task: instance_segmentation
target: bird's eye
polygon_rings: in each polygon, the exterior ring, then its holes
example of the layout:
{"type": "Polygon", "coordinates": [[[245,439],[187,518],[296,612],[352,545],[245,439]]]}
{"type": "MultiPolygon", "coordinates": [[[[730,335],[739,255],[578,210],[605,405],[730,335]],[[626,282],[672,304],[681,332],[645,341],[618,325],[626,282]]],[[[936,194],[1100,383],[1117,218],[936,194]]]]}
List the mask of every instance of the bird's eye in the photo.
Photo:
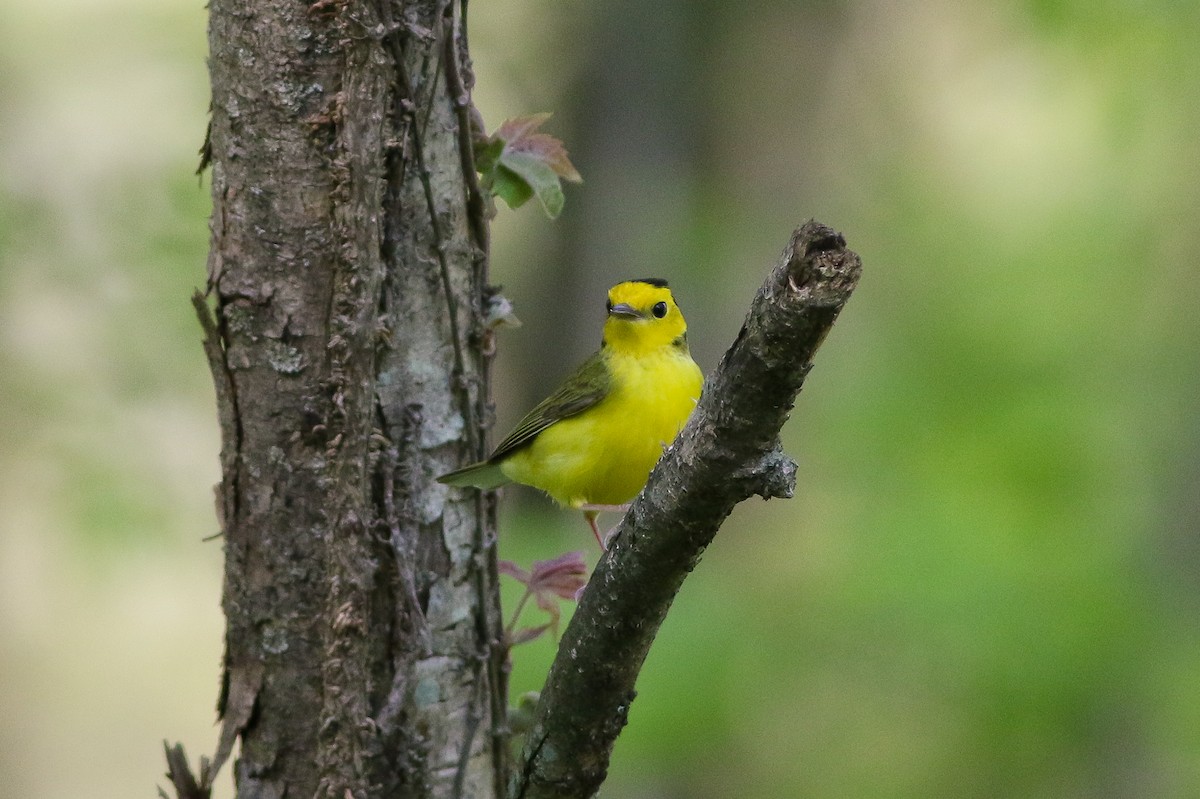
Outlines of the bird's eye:
{"type": "Polygon", "coordinates": [[[606,303],[606,312],[611,313],[611,312],[613,308],[613,303],[611,299],[609,299],[606,303]]]}
{"type": "Polygon", "coordinates": [[[656,318],[663,318],[667,313],[668,308],[666,302],[660,301],[653,306],[651,310],[653,314],[656,318]]]}

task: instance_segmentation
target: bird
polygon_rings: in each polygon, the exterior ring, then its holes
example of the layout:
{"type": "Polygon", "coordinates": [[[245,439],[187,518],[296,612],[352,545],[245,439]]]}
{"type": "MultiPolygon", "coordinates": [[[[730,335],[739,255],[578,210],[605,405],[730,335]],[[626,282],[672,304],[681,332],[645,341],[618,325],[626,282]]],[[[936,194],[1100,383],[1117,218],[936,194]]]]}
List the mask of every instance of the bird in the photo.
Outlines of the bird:
{"type": "Polygon", "coordinates": [[[689,353],[686,322],[665,279],[643,278],[618,283],[608,291],[601,346],[517,424],[486,459],[440,476],[437,481],[453,486],[492,489],[512,482],[539,488],[562,506],[580,510],[602,550],[607,547],[595,520],[601,511],[623,510],[644,486],[653,467],[682,428],[699,399],[704,375],[689,353]]]}

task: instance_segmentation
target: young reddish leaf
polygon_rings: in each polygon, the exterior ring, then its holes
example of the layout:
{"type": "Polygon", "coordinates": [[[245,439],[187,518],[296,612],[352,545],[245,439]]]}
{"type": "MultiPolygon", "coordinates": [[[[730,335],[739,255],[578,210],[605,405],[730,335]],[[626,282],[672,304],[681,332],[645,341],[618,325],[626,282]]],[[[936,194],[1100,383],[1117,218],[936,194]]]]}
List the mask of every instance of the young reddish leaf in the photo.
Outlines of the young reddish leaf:
{"type": "Polygon", "coordinates": [[[513,562],[506,560],[500,560],[498,563],[498,573],[504,575],[514,578],[519,582],[528,586],[530,578],[530,573],[522,569],[513,562]]]}
{"type": "Polygon", "coordinates": [[[493,137],[501,139],[505,142],[504,155],[524,153],[549,166],[556,175],[571,182],[581,182],[582,178],[570,160],[564,145],[560,140],[548,134],[536,131],[552,115],[546,112],[525,117],[508,120],[497,130],[493,137]]]}
{"type": "Polygon", "coordinates": [[[522,629],[514,634],[510,634],[508,640],[508,645],[513,646],[529,642],[535,640],[543,635],[552,625],[549,623],[534,627],[530,627],[522,629]]]}
{"type": "Polygon", "coordinates": [[[560,214],[564,203],[561,180],[580,182],[581,177],[571,162],[562,141],[548,134],[538,132],[538,128],[551,116],[547,112],[505,121],[491,137],[476,137],[474,144],[476,163],[483,187],[506,202],[511,208],[517,208],[536,195],[548,216],[553,219],[560,214]]]}
{"type": "Polygon", "coordinates": [[[528,584],[539,608],[550,615],[549,627],[556,637],[561,616],[558,604],[559,599],[574,600],[576,594],[586,583],[587,568],[581,551],[567,553],[549,561],[536,561],[533,565],[531,578],[528,584]]]}
{"type": "Polygon", "coordinates": [[[498,138],[507,142],[518,140],[535,131],[553,115],[549,112],[542,112],[523,117],[510,118],[502,123],[493,134],[493,138],[498,138]]]}
{"type": "Polygon", "coordinates": [[[537,594],[553,594],[562,599],[574,599],[576,593],[586,582],[587,569],[582,550],[566,553],[550,561],[534,561],[529,587],[537,594]]]}
{"type": "Polygon", "coordinates": [[[556,635],[561,615],[558,603],[559,599],[573,600],[586,584],[587,569],[582,551],[568,552],[550,561],[535,561],[530,572],[526,571],[510,561],[499,561],[498,571],[517,580],[526,586],[526,591],[520,601],[506,630],[510,646],[534,639],[549,629],[556,635]],[[539,608],[550,615],[550,623],[539,628],[530,628],[514,633],[516,623],[526,602],[532,596],[539,608]]]}

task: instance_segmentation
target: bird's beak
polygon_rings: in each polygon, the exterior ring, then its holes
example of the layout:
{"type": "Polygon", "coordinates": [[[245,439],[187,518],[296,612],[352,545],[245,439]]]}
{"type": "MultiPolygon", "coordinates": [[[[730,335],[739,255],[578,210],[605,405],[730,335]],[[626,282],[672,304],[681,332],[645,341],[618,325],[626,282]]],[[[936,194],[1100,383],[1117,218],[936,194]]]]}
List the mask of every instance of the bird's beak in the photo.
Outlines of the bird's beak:
{"type": "Polygon", "coordinates": [[[614,304],[609,311],[609,316],[616,316],[622,318],[634,320],[642,318],[642,314],[630,305],[625,303],[614,304]]]}

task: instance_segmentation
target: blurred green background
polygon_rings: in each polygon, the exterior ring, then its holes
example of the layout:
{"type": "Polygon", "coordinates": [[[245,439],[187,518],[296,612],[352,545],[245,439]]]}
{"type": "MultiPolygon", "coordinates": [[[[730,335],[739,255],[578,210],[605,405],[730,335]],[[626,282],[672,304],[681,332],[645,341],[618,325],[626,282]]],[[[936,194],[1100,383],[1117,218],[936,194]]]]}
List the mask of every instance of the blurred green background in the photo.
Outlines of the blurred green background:
{"type": "MultiPolygon", "coordinates": [[[[470,6],[478,102],[491,128],[508,116],[554,110],[548,129],[564,139],[584,177],[555,224],[530,207],[497,218],[493,271],[526,325],[504,335],[497,370],[498,427],[505,428],[597,343],[604,288],[626,277],[669,277],[690,320],[694,355],[709,370],[734,337],[750,298],[795,225],[811,215],[841,230],[866,263],[863,282],[823,349],[784,438],[801,467],[797,499],[740,506],[684,588],[648,662],[605,797],[1200,797],[1200,435],[1195,414],[1200,383],[1200,138],[1200,6],[1190,0],[1081,0],[864,2],[504,0],[470,6]]],[[[218,442],[211,386],[187,296],[205,277],[207,182],[193,176],[207,112],[203,4],[138,0],[25,0],[0,6],[0,413],[13,424],[0,432],[0,782],[10,796],[152,796],[163,769],[160,739],[183,740],[193,758],[211,750],[222,629],[220,543],[211,542],[218,442]]],[[[502,553],[523,563],[589,544],[582,522],[523,489],[506,495],[502,553]]],[[[548,640],[518,650],[513,691],[536,688],[553,652],[548,640]]]]}

